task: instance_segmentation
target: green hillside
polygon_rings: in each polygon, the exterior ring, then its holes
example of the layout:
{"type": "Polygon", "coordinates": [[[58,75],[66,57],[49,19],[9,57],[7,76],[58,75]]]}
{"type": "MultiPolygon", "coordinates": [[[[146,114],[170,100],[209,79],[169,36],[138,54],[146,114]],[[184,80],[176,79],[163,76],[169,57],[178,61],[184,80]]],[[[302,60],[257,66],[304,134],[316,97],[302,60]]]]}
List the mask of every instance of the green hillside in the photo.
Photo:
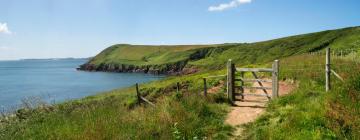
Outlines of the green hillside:
{"type": "Polygon", "coordinates": [[[119,45],[115,45],[108,48],[103,51],[87,63],[81,66],[80,69],[84,70],[97,71],[108,71],[131,72],[138,71],[148,73],[166,73],[170,71],[175,72],[181,71],[184,68],[188,61],[203,58],[206,53],[213,48],[221,45],[192,45],[170,46],[156,46],[134,45],[121,44],[119,45]]]}
{"type": "Polygon", "coordinates": [[[249,64],[269,62],[275,59],[282,58],[294,55],[317,51],[329,46],[334,49],[359,49],[360,45],[360,27],[354,27],[341,29],[325,31],[321,32],[294,36],[272,40],[254,43],[232,44],[204,45],[163,46],[129,45],[125,44],[115,45],[106,49],[96,56],[85,65],[81,66],[83,70],[115,71],[126,72],[140,70],[139,72],[147,72],[153,70],[157,70],[162,73],[182,71],[181,70],[187,67],[204,68],[222,68],[228,59],[232,59],[239,64],[249,64]]]}
{"type": "Polygon", "coordinates": [[[275,60],[275,59],[287,57],[289,56],[303,54],[309,52],[315,52],[323,49],[328,46],[334,50],[341,49],[354,49],[358,50],[360,47],[360,27],[354,27],[352,28],[347,28],[336,30],[332,30],[315,33],[294,36],[272,40],[260,42],[245,44],[232,47],[222,52],[213,53],[204,59],[196,61],[189,63],[198,66],[224,66],[224,65],[228,59],[232,59],[235,63],[242,64],[258,64],[275,60]]]}
{"type": "Polygon", "coordinates": [[[33,108],[26,108],[15,111],[13,115],[0,116],[0,139],[167,139],[234,139],[235,128],[224,123],[227,113],[231,110],[225,96],[226,88],[223,82],[224,78],[208,79],[208,87],[219,86],[219,91],[206,97],[198,95],[203,92],[202,78],[206,76],[225,74],[225,64],[228,59],[233,59],[237,66],[248,67],[269,67],[274,59],[280,59],[280,79],[291,81],[298,84],[297,88],[288,95],[270,101],[267,109],[263,115],[255,121],[244,126],[244,134],[238,139],[360,139],[360,84],[360,62],[359,58],[360,40],[360,27],[348,28],[301,35],[254,43],[183,46],[149,46],[115,45],[105,50],[91,60],[83,68],[92,68],[86,70],[109,70],[118,71],[119,67],[130,69],[137,69],[153,67],[153,69],[162,68],[167,71],[181,63],[181,68],[198,68],[202,70],[192,74],[177,76],[169,76],[164,79],[140,85],[140,90],[143,96],[154,103],[157,107],[152,107],[146,104],[138,105],[134,86],[103,93],[85,98],[54,105],[43,105],[33,108]],[[306,52],[322,52],[325,47],[330,47],[334,50],[356,49],[352,53],[344,52],[344,57],[337,57],[332,59],[332,67],[344,78],[345,82],[334,79],[331,84],[335,85],[330,92],[324,92],[324,55],[311,55],[306,52]],[[176,82],[180,83],[180,92],[176,92],[176,82]]]}
{"type": "Polygon", "coordinates": [[[120,45],[115,45],[108,48],[103,51],[93,59],[91,61],[92,64],[99,65],[103,63],[123,64],[140,65],[150,65],[163,64],[181,61],[188,59],[195,49],[204,48],[215,47],[215,45],[197,45],[189,46],[185,45],[181,46],[154,46],[138,45],[118,44],[120,45]]]}

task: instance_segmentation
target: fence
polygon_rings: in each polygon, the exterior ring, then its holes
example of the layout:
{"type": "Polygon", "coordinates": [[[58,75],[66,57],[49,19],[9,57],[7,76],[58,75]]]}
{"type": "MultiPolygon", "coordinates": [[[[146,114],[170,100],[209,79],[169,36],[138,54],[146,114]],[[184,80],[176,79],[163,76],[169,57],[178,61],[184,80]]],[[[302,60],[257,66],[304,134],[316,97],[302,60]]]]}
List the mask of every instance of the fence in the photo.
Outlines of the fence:
{"type": "Polygon", "coordinates": [[[333,73],[335,77],[336,77],[342,81],[344,82],[344,79],[332,69],[331,68],[331,57],[330,59],[331,55],[330,52],[331,52],[330,48],[326,48],[326,63],[325,67],[326,77],[326,81],[325,86],[327,93],[331,88],[331,80],[330,82],[331,77],[331,73],[333,73]]]}
{"type": "MultiPolygon", "coordinates": [[[[227,64],[227,74],[225,75],[210,76],[202,78],[203,84],[203,95],[207,97],[208,85],[208,79],[215,78],[219,78],[226,77],[226,83],[228,100],[232,103],[237,100],[235,96],[241,96],[242,99],[244,99],[244,96],[264,96],[270,99],[278,98],[279,94],[279,75],[280,75],[279,71],[280,65],[278,60],[275,60],[271,68],[236,68],[234,63],[230,59],[227,64]],[[271,73],[271,80],[262,79],[255,73],[264,72],[271,73]],[[253,89],[262,90],[264,94],[244,93],[245,89],[253,89]],[[246,82],[254,82],[258,83],[259,87],[245,86],[246,82]],[[255,79],[246,79],[244,75],[248,71],[255,79]],[[272,83],[272,87],[265,87],[262,83],[272,83]],[[272,90],[271,97],[269,94],[269,90],[272,90]],[[237,81],[240,85],[236,85],[237,81]],[[239,76],[236,77],[237,72],[239,76]]],[[[331,75],[333,75],[340,80],[343,81],[345,80],[331,67],[335,65],[331,63],[331,56],[337,57],[337,53],[335,51],[331,51],[330,48],[326,48],[325,56],[325,69],[321,69],[315,70],[315,73],[325,73],[325,87],[326,91],[331,90],[331,75]]],[[[141,95],[138,84],[136,82],[136,90],[138,103],[146,102],[152,106],[156,106],[141,95]]],[[[300,68],[296,68],[288,69],[286,70],[295,71],[306,71],[304,70],[312,71],[313,69],[305,67],[318,66],[324,66],[324,64],[309,64],[311,65],[304,66],[300,68]]],[[[180,91],[180,85],[178,81],[176,84],[176,92],[179,93],[180,91]]],[[[323,55],[323,52],[311,52],[310,55],[323,55]]],[[[343,51],[339,51],[340,56],[344,58],[344,54],[349,52],[343,51]]],[[[288,68],[293,66],[290,65],[283,65],[288,68]]],[[[355,53],[355,51],[351,49],[350,53],[355,53]]],[[[304,72],[300,74],[305,74],[304,72]]]]}
{"type": "Polygon", "coordinates": [[[207,96],[207,89],[208,91],[207,84],[207,79],[216,78],[228,77],[226,76],[228,75],[218,75],[216,76],[212,76],[204,77],[203,80],[204,89],[203,93],[204,91],[204,96],[207,96]]]}
{"type": "MultiPolygon", "coordinates": [[[[329,53],[331,57],[336,58],[343,58],[348,57],[348,59],[355,60],[360,58],[358,54],[358,50],[356,49],[332,49],[327,53],[329,53]]],[[[309,52],[310,55],[326,55],[326,52],[320,51],[316,51],[312,52],[309,52]]]]}
{"type": "Polygon", "coordinates": [[[140,103],[145,102],[149,104],[154,107],[155,107],[155,104],[154,104],[142,96],[141,95],[140,91],[139,90],[139,86],[137,82],[135,86],[136,86],[136,92],[138,104],[142,104],[140,103]]]}
{"type": "MultiPolygon", "coordinates": [[[[305,64],[299,67],[299,65],[290,65],[284,64],[285,67],[286,65],[286,70],[289,71],[296,71],[300,72],[298,74],[316,73],[313,75],[316,75],[322,78],[324,77],[317,75],[319,74],[323,75],[321,74],[325,73],[325,84],[324,86],[326,91],[332,90],[331,89],[331,84],[332,76],[334,76],[341,81],[344,82],[344,78],[341,77],[336,71],[333,67],[338,66],[342,67],[345,64],[336,64],[332,62],[331,62],[333,57],[334,58],[338,60],[351,60],[354,62],[356,62],[358,55],[354,55],[358,52],[354,50],[356,49],[336,50],[331,50],[330,48],[326,48],[325,51],[312,52],[308,53],[316,58],[321,55],[321,59],[318,60],[318,62],[313,62],[310,64],[305,64]],[[325,61],[322,60],[322,58],[325,54],[325,61]],[[347,56],[351,54],[354,54],[349,57],[347,56]]],[[[306,60],[302,60],[304,61],[298,63],[301,63],[306,60]]]]}
{"type": "MultiPolygon", "coordinates": [[[[144,102],[147,103],[152,106],[155,107],[155,104],[146,99],[145,97],[141,96],[141,93],[139,89],[139,85],[137,82],[135,85],[136,90],[137,102],[139,104],[140,104],[144,102]]],[[[176,84],[176,92],[179,93],[180,91],[180,84],[178,81],[176,84]]]]}

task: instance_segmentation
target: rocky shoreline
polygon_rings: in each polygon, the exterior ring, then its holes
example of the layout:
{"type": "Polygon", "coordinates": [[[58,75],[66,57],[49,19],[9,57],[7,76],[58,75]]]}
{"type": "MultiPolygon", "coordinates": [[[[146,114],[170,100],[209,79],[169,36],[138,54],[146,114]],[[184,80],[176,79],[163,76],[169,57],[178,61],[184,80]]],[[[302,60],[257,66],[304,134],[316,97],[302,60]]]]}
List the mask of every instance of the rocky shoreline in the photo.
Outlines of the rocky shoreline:
{"type": "Polygon", "coordinates": [[[104,64],[96,65],[89,63],[84,64],[80,66],[77,70],[84,71],[97,72],[95,71],[107,72],[128,73],[142,73],[160,75],[158,74],[173,75],[178,75],[189,74],[197,72],[198,70],[197,68],[189,67],[191,68],[185,67],[188,61],[182,61],[170,64],[154,65],[146,65],[140,66],[124,64],[104,64]]]}

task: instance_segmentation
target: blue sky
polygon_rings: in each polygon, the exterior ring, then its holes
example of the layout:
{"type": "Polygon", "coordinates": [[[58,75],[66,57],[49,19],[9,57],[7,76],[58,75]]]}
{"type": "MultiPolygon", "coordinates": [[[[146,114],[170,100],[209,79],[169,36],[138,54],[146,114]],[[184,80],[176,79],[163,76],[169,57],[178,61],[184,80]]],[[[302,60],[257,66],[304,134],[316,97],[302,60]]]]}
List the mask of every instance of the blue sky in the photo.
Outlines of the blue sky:
{"type": "Polygon", "coordinates": [[[298,34],[360,25],[360,1],[356,0],[25,0],[0,0],[0,60],[27,58],[89,57],[95,55],[108,46],[118,43],[141,44],[202,44],[236,42],[254,42],[298,34]]]}

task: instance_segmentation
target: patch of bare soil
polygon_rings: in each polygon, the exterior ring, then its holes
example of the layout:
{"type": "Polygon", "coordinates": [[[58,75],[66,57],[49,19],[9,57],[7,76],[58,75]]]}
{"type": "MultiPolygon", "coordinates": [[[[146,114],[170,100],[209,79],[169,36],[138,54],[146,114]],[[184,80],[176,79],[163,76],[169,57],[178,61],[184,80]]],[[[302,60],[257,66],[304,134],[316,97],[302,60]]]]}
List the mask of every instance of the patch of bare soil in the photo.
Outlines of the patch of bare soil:
{"type": "MultiPolygon", "coordinates": [[[[240,136],[242,132],[241,124],[242,125],[256,120],[256,118],[260,116],[265,110],[267,103],[270,100],[266,97],[252,96],[245,96],[245,98],[241,101],[237,101],[235,102],[235,106],[231,107],[231,110],[228,115],[225,121],[228,124],[233,126],[237,128],[237,129],[234,134],[235,137],[240,136]]],[[[279,96],[283,96],[290,93],[296,86],[296,84],[287,82],[279,82],[279,96]]],[[[264,94],[264,90],[245,90],[244,93],[264,94]]],[[[272,87],[271,83],[263,83],[264,88],[265,87],[272,87]]],[[[270,97],[272,92],[271,90],[267,90],[267,91],[270,97]]],[[[260,85],[256,82],[252,84],[254,85],[252,86],[258,86],[260,85]]],[[[237,98],[241,99],[241,97],[237,97],[237,98]]]]}
{"type": "Polygon", "coordinates": [[[207,90],[207,93],[211,94],[215,94],[219,92],[224,85],[224,81],[220,81],[218,85],[210,88],[207,90]]]}

